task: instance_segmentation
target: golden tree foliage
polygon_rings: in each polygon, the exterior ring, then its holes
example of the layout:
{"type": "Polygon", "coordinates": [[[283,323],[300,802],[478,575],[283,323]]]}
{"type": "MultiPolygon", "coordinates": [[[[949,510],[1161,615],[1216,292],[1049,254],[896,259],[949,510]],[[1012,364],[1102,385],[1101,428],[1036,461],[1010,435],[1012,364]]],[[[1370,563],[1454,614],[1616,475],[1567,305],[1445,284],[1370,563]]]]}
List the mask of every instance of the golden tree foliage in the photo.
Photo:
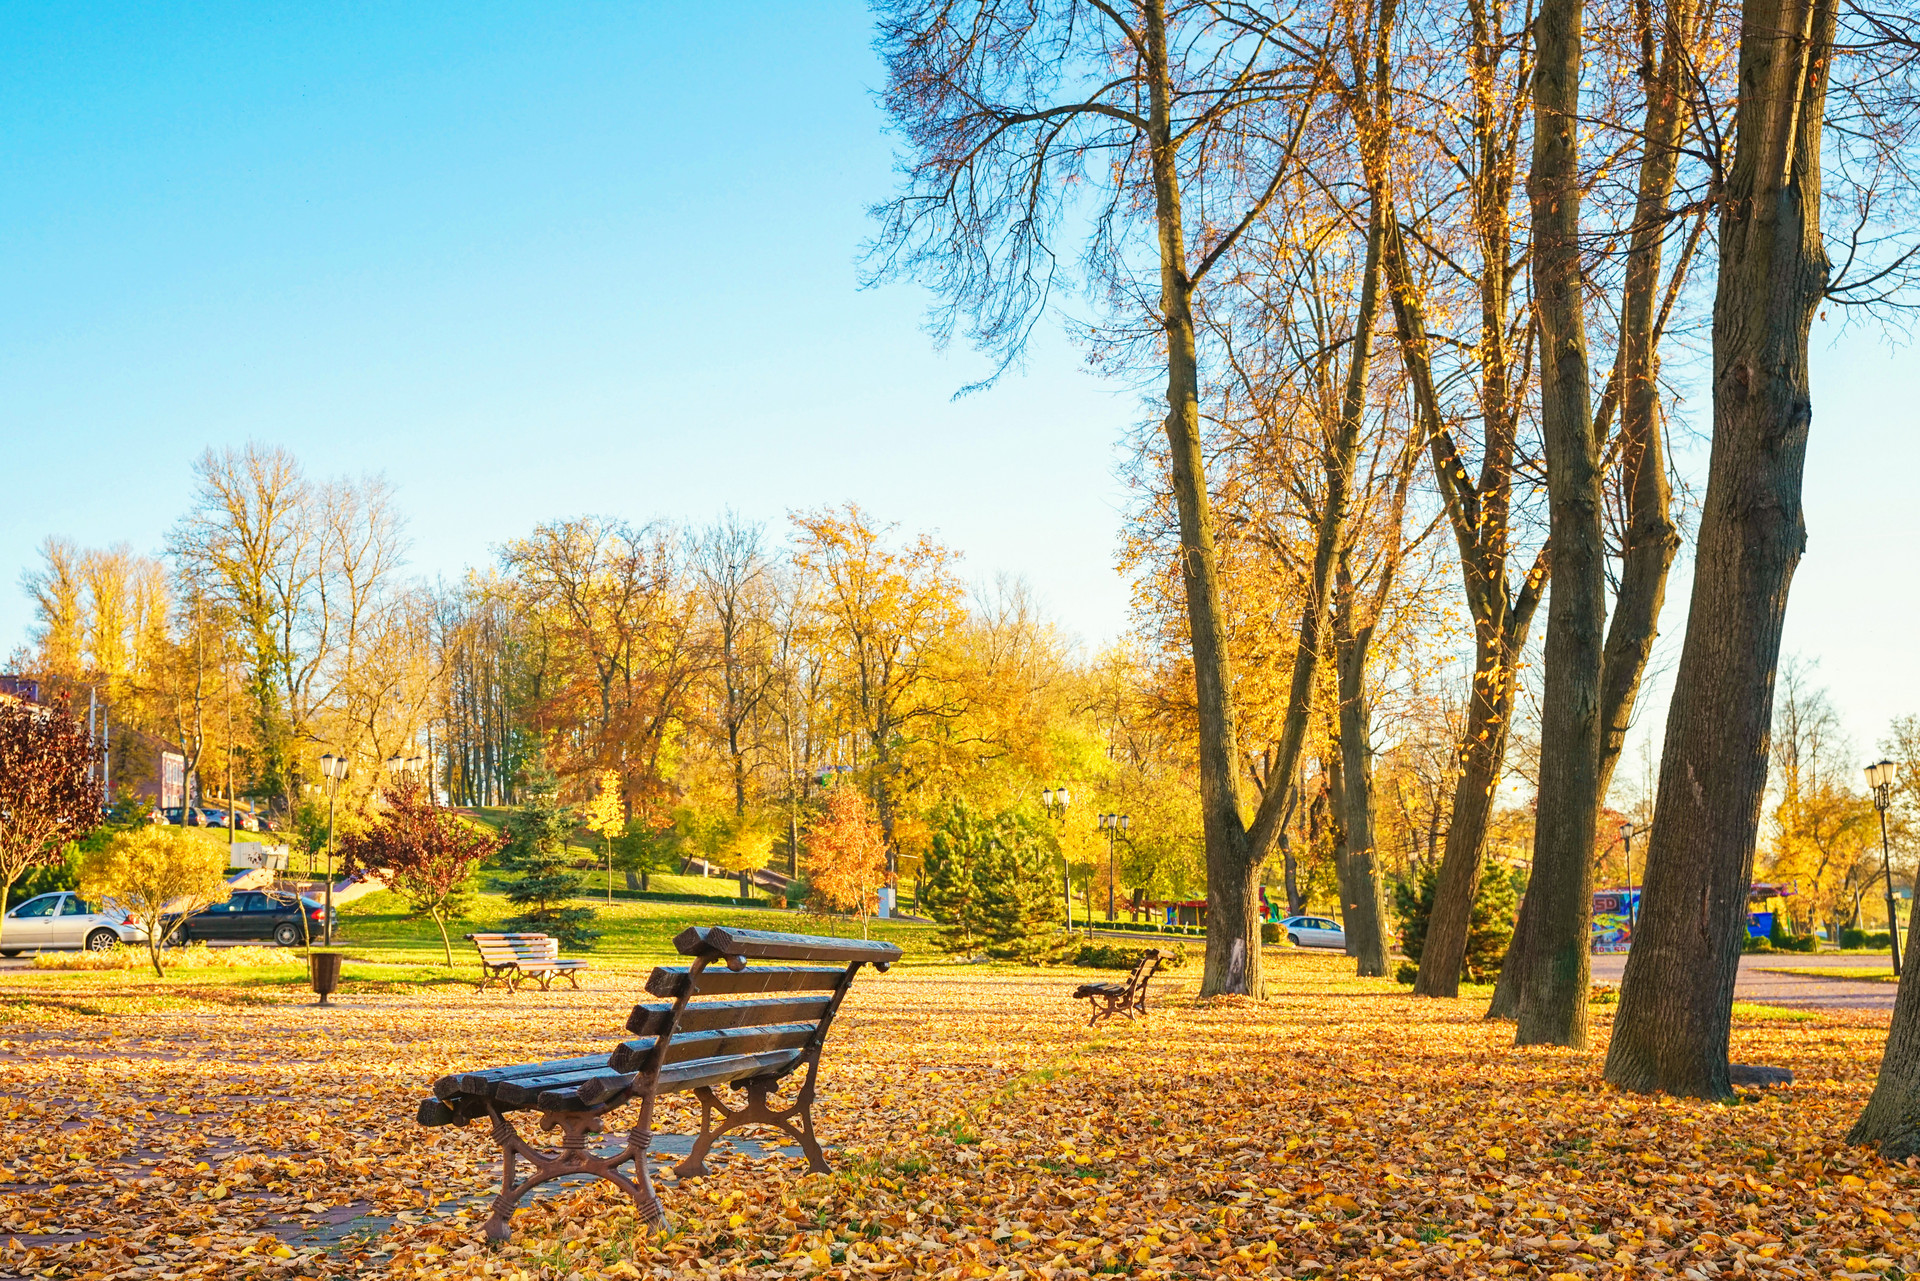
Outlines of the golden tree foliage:
{"type": "Polygon", "coordinates": [[[858,911],[864,925],[875,903],[875,892],[884,885],[887,873],[887,851],[885,837],[872,802],[849,782],[830,788],[820,813],[807,829],[807,874],[815,905],[838,911],[858,911]]]}
{"type": "Polygon", "coordinates": [[[177,825],[144,826],[118,834],[110,841],[82,853],[78,871],[81,890],[86,897],[117,906],[139,920],[146,927],[148,956],[156,975],[163,976],[162,955],[169,937],[194,914],[229,898],[227,848],[177,825]]]}
{"type": "Polygon", "coordinates": [[[582,820],[585,827],[602,839],[606,857],[607,901],[611,904],[613,880],[612,840],[626,831],[626,807],[623,799],[619,773],[611,769],[600,771],[598,790],[584,807],[582,820]]]}

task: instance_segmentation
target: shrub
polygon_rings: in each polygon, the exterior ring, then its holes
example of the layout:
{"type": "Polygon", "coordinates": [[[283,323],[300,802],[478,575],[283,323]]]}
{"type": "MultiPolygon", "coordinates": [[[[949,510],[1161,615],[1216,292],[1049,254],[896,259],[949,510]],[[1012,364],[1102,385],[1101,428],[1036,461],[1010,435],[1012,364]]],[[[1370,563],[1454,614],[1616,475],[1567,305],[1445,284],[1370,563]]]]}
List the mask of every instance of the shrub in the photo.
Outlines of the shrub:
{"type": "Polygon", "coordinates": [[[1260,933],[1261,943],[1266,946],[1276,945],[1282,942],[1281,927],[1278,922],[1262,922],[1260,926],[1260,933]]]}
{"type": "Polygon", "coordinates": [[[142,827],[118,833],[107,844],[83,853],[80,866],[80,886],[86,898],[114,904],[148,926],[147,952],[156,976],[163,976],[162,954],[169,937],[192,915],[230,896],[227,880],[228,848],[196,837],[180,826],[142,827]]]}
{"type": "Polygon", "coordinates": [[[1395,973],[1395,981],[1403,985],[1412,986],[1418,979],[1418,966],[1408,962],[1402,962],[1398,967],[1395,973]]]}
{"type": "Polygon", "coordinates": [[[1748,953],[1771,953],[1774,949],[1772,941],[1768,936],[1748,935],[1744,942],[1743,950],[1748,953]]]}
{"type": "MultiPolygon", "coordinates": [[[[1516,898],[1512,877],[1500,868],[1488,867],[1480,878],[1471,911],[1461,977],[1468,982],[1483,982],[1499,971],[1513,933],[1516,898]]],[[[1414,886],[1402,881],[1394,884],[1393,907],[1401,923],[1401,946],[1406,955],[1417,964],[1423,951],[1428,921],[1436,896],[1437,878],[1429,871],[1414,886]]]]}
{"type": "MultiPolygon", "coordinates": [[[[214,949],[201,943],[168,949],[167,964],[173,968],[196,969],[237,968],[302,964],[305,958],[299,950],[260,946],[244,946],[214,949]]],[[[95,971],[131,969],[142,959],[142,950],[116,944],[103,951],[41,953],[33,960],[33,968],[46,970],[95,971]]]]}
{"type": "Polygon", "coordinates": [[[1890,947],[1891,942],[1890,935],[1886,932],[1876,932],[1870,933],[1862,929],[1849,927],[1841,931],[1839,937],[1839,946],[1844,950],[1861,950],[1882,949],[1890,947]]]}
{"type": "Polygon", "coordinates": [[[1812,934],[1788,935],[1779,946],[1781,950],[1799,953],[1812,953],[1818,950],[1818,937],[1812,934]]]}
{"type": "MultiPolygon", "coordinates": [[[[1082,945],[1076,953],[1062,958],[1064,963],[1079,967],[1131,971],[1147,949],[1123,947],[1108,943],[1089,943],[1082,945]]],[[[1160,947],[1163,954],[1162,967],[1166,969],[1180,968],[1187,961],[1184,948],[1174,945],[1160,947]]]]}

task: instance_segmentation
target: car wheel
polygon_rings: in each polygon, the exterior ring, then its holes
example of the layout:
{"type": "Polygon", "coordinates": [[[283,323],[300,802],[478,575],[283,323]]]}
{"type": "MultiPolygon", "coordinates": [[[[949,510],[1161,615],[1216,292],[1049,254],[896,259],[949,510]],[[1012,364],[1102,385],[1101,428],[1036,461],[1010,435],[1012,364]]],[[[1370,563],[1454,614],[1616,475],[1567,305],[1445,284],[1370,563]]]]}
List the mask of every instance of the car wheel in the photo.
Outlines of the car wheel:
{"type": "Polygon", "coordinates": [[[1297,934],[1290,932],[1287,935],[1287,942],[1291,945],[1297,947],[1301,946],[1300,940],[1297,934]]]}
{"type": "Polygon", "coordinates": [[[0,957],[11,959],[18,957],[21,953],[21,949],[0,949],[0,957]]]}
{"type": "Polygon", "coordinates": [[[117,933],[111,929],[101,928],[93,931],[86,937],[85,946],[88,951],[97,952],[102,952],[110,949],[119,941],[117,933]]]}
{"type": "Polygon", "coordinates": [[[189,930],[183,926],[174,931],[169,940],[169,946],[185,946],[190,942],[191,936],[189,930]]]}
{"type": "Polygon", "coordinates": [[[300,931],[290,922],[281,922],[274,928],[273,939],[276,944],[282,947],[293,947],[300,943],[301,939],[300,931]]]}

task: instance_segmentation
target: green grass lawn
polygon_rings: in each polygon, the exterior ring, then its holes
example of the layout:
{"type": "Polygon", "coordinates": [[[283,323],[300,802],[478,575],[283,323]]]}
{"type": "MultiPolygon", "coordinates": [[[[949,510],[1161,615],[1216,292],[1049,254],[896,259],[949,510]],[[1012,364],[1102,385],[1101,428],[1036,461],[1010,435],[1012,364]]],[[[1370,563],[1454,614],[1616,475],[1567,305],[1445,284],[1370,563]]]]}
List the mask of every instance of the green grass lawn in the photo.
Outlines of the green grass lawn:
{"type": "Polygon", "coordinates": [[[1825,967],[1783,967],[1766,966],[1760,967],[1763,972],[1828,979],[1893,983],[1898,983],[1899,977],[1885,968],[1877,967],[1872,968],[1843,966],[1825,967]]]}
{"type": "MultiPolygon", "coordinates": [[[[637,900],[595,901],[589,896],[575,902],[593,906],[599,915],[592,927],[601,933],[591,948],[566,950],[616,968],[645,969],[678,956],[671,942],[688,925],[729,925],[764,930],[858,938],[862,933],[858,918],[826,917],[795,911],[778,911],[637,900]]],[[[403,898],[382,891],[340,908],[340,943],[351,958],[400,964],[437,963],[441,960],[441,941],[431,920],[410,918],[403,898]]],[[[473,945],[460,937],[464,933],[499,930],[514,911],[501,894],[483,893],[473,897],[466,916],[451,926],[456,967],[474,966],[473,945]]],[[[931,944],[934,927],[915,923],[870,921],[870,937],[894,942],[902,948],[904,964],[953,964],[931,944]]]]}
{"type": "Polygon", "coordinates": [[[1731,1016],[1734,1022],[1803,1022],[1815,1020],[1820,1017],[1818,1012],[1801,1009],[1775,1006],[1736,1000],[1731,1006],[1731,1016]]]}

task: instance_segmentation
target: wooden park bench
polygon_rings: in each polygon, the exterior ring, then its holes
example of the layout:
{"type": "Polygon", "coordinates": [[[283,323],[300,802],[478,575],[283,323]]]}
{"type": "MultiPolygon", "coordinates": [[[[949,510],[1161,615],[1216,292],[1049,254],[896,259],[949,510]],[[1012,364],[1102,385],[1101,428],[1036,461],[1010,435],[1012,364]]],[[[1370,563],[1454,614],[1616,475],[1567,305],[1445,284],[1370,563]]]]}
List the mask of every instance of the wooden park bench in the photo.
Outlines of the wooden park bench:
{"type": "Polygon", "coordinates": [[[439,1079],[416,1113],[421,1126],[438,1126],[488,1118],[502,1153],[502,1182],[484,1233],[492,1241],[507,1240],[512,1209],[533,1187],[560,1176],[584,1174],[605,1178],[626,1191],[647,1226],[657,1228],[666,1220],[646,1166],[656,1101],[663,1093],[692,1092],[702,1103],[700,1135],[675,1172],[683,1178],[706,1174],[705,1156],[718,1136],[749,1123],[772,1128],[798,1144],[816,1173],[829,1169],[815,1136],[811,1112],[822,1044],[857,971],[866,963],[884,972],[902,953],[892,944],[718,927],[688,927],[674,941],[689,965],[655,968],[645,988],[657,1000],[636,1005],[626,1025],[634,1037],[605,1053],[452,1074],[439,1079]],[[623,1146],[606,1154],[588,1149],[588,1135],[603,1132],[603,1117],[631,1101],[640,1104],[623,1146]],[[559,1131],[559,1149],[545,1152],[521,1136],[507,1115],[515,1110],[536,1110],[540,1131],[559,1131]],[[790,1104],[769,1098],[779,1081],[803,1069],[805,1074],[790,1104]],[[719,1085],[742,1089],[746,1101],[727,1106],[714,1091],[719,1085]],[[517,1178],[517,1159],[524,1157],[533,1167],[526,1179],[517,1178]],[[749,960],[784,962],[748,968],[749,960]]]}
{"type": "Polygon", "coordinates": [[[1159,949],[1145,949],[1126,982],[1104,982],[1083,984],[1074,990],[1073,998],[1088,1000],[1092,1007],[1089,1027],[1117,1013],[1123,1013],[1130,1019],[1147,1014],[1147,983],[1157,972],[1165,956],[1159,949]]]}
{"type": "Polygon", "coordinates": [[[556,977],[565,976],[575,989],[579,988],[577,974],[590,966],[585,959],[564,959],[559,956],[559,941],[543,933],[476,933],[465,936],[475,943],[484,975],[477,990],[483,991],[496,981],[515,993],[519,981],[528,978],[538,981],[544,992],[556,977]]]}

